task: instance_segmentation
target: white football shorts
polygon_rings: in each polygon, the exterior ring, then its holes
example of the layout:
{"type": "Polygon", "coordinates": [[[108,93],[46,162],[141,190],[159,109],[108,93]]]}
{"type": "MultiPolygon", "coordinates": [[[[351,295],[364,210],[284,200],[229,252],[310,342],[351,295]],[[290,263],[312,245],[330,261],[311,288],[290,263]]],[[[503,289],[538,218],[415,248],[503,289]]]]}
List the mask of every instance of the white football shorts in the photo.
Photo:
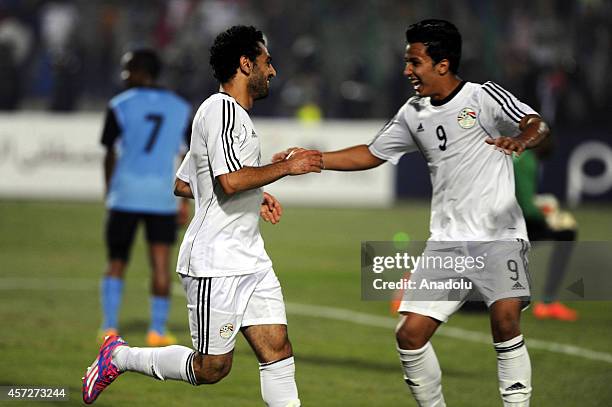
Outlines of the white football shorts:
{"type": "Polygon", "coordinates": [[[186,293],[191,336],[194,349],[203,354],[219,355],[229,353],[235,346],[236,337],[241,327],[256,325],[278,324],[287,325],[284,301],[279,280],[271,268],[264,271],[245,275],[222,277],[192,277],[180,274],[183,286],[186,293]]]}
{"type": "Polygon", "coordinates": [[[527,256],[530,247],[529,242],[521,240],[515,241],[465,242],[459,242],[455,245],[444,242],[428,242],[423,256],[441,257],[445,259],[450,258],[465,257],[479,258],[483,259],[484,268],[478,269],[473,268],[460,274],[446,269],[432,268],[425,270],[416,269],[409,279],[414,282],[416,287],[421,287],[424,279],[430,282],[444,282],[450,279],[470,281],[473,285],[470,290],[443,289],[433,290],[421,290],[415,291],[405,290],[397,312],[412,312],[431,317],[439,321],[444,322],[468,300],[483,300],[489,308],[497,300],[509,298],[517,298],[522,300],[524,310],[530,303],[530,280],[527,256]]]}

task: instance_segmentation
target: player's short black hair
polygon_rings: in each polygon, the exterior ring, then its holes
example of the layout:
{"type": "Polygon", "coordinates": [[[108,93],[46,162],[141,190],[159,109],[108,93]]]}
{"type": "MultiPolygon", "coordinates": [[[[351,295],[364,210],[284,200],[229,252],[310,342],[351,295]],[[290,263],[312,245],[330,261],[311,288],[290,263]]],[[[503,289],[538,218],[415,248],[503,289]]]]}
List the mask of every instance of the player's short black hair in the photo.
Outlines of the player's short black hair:
{"type": "Polygon", "coordinates": [[[161,60],[154,50],[147,48],[142,48],[140,49],[136,49],[128,52],[123,56],[122,61],[123,69],[131,71],[139,71],[148,73],[154,79],[158,78],[162,68],[161,60]]]}
{"type": "Polygon", "coordinates": [[[427,19],[414,24],[410,25],[406,31],[406,39],[408,43],[423,43],[426,47],[427,53],[436,64],[446,58],[449,62],[449,70],[454,73],[457,73],[460,65],[462,42],[461,36],[456,26],[449,22],[444,20],[432,19],[427,19]]]}
{"type": "Polygon", "coordinates": [[[215,39],[210,51],[210,64],[213,70],[215,78],[221,83],[226,83],[234,76],[239,65],[241,56],[246,56],[249,60],[254,61],[261,53],[261,49],[259,43],[265,44],[263,33],[252,26],[237,25],[239,26],[234,26],[219,34],[215,39]]]}

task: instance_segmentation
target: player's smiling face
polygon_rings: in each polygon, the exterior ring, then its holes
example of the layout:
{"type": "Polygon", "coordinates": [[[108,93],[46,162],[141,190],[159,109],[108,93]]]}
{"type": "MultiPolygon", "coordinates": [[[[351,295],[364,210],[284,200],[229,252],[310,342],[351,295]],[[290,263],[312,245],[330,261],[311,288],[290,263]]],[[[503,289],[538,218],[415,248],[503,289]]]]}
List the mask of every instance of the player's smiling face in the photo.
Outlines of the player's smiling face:
{"type": "Polygon", "coordinates": [[[436,89],[437,81],[440,78],[435,69],[435,64],[431,57],[427,54],[427,47],[422,43],[411,43],[406,46],[404,75],[408,77],[416,94],[421,97],[432,96],[437,93],[436,89]]]}
{"type": "Polygon", "coordinates": [[[269,92],[269,84],[271,79],[276,76],[276,72],[271,63],[271,57],[266,47],[262,44],[260,44],[261,52],[257,57],[253,65],[253,69],[250,78],[249,76],[248,88],[250,93],[254,100],[265,98],[269,92]]]}

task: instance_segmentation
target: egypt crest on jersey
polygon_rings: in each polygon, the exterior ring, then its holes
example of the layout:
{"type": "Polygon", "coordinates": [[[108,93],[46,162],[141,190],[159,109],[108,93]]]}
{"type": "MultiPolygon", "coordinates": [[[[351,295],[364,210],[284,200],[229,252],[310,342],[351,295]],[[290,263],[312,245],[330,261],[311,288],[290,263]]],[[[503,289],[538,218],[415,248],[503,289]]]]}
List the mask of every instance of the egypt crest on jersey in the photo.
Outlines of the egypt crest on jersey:
{"type": "Polygon", "coordinates": [[[521,211],[515,199],[512,159],[484,142],[488,137],[515,136],[519,133],[519,122],[526,114],[537,114],[533,110],[498,85],[488,81],[483,85],[463,81],[445,100],[433,102],[428,98],[412,97],[400,109],[393,119],[383,128],[369,146],[371,153],[378,157],[396,164],[404,154],[418,150],[423,154],[428,164],[433,188],[432,199],[431,240],[500,240],[518,238],[527,240],[525,225],[521,211]]]}
{"type": "Polygon", "coordinates": [[[458,113],[457,119],[459,126],[464,129],[468,129],[474,126],[476,122],[477,117],[477,113],[474,109],[470,108],[464,108],[458,113]]]}

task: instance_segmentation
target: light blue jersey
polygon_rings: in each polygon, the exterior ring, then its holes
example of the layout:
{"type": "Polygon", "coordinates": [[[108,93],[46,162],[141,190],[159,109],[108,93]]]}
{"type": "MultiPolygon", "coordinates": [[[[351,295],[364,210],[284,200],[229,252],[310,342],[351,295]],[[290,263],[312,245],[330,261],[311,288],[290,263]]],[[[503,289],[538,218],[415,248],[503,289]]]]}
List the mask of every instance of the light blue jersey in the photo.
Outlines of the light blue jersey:
{"type": "Polygon", "coordinates": [[[175,174],[175,160],[178,154],[186,151],[186,135],[190,129],[190,107],[187,102],[172,92],[164,89],[148,87],[140,87],[127,90],[114,97],[110,102],[102,142],[108,148],[116,148],[118,157],[110,183],[106,204],[109,209],[132,212],[160,214],[174,214],[177,210],[177,201],[173,194],[173,189],[175,174]]]}

